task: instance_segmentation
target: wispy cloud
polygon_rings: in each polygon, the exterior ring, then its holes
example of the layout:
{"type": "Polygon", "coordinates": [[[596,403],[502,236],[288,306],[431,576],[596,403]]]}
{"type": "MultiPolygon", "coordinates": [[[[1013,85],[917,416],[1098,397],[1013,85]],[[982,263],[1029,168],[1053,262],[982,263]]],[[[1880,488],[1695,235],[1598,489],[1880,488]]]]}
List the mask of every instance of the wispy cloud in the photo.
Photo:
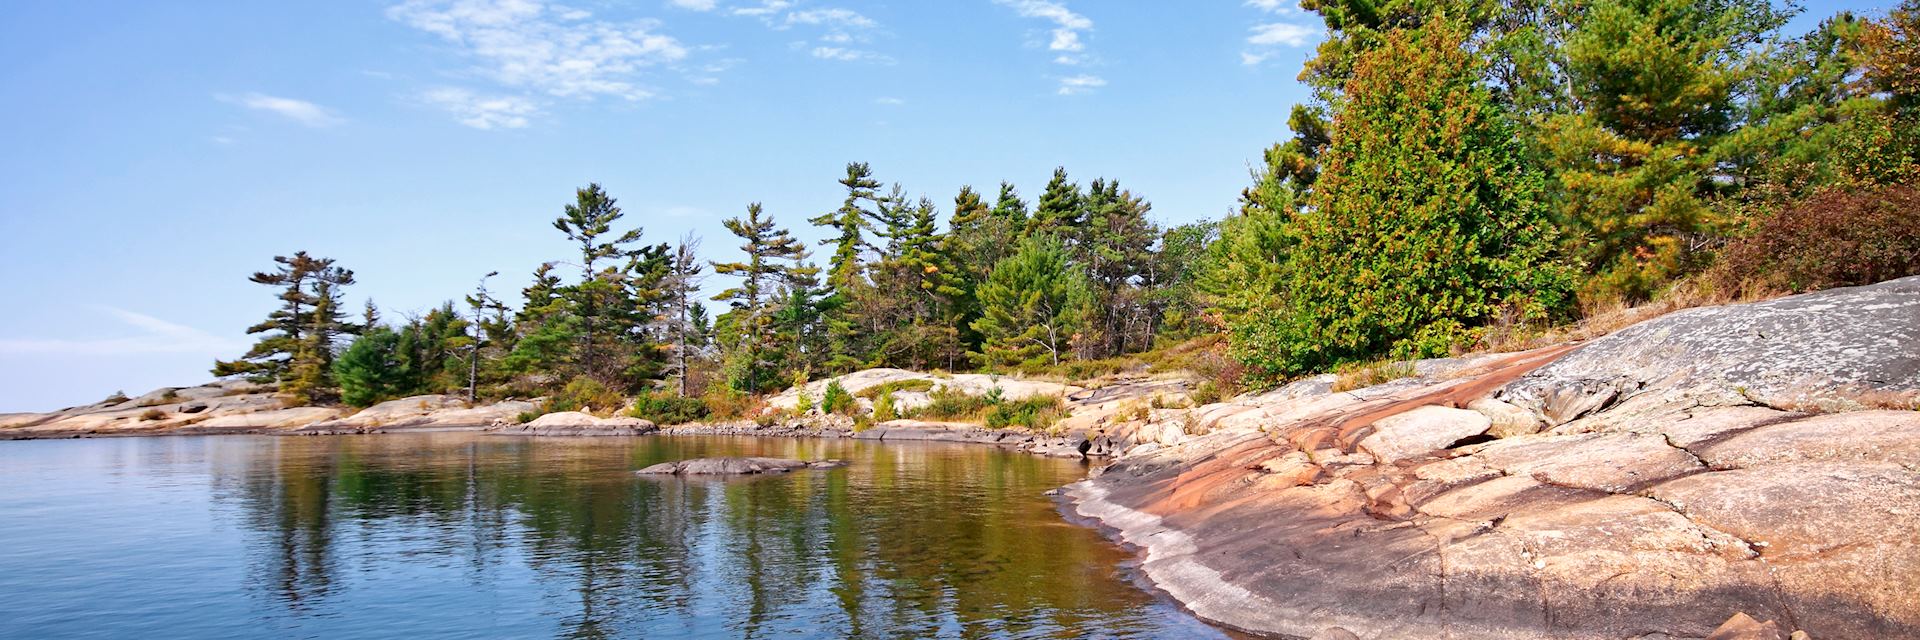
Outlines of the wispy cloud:
{"type": "MultiPolygon", "coordinates": [[[[1094,26],[1090,19],[1067,8],[1064,4],[1051,0],[993,0],[998,4],[1012,8],[1020,17],[1041,19],[1052,23],[1045,47],[1054,54],[1053,63],[1068,66],[1077,66],[1089,61],[1083,34],[1092,30],[1094,26]]],[[[1085,74],[1060,79],[1059,94],[1066,95],[1080,93],[1106,84],[1103,79],[1085,74]]]]}
{"type": "Polygon", "coordinates": [[[439,87],[424,92],[420,98],[428,104],[445,110],[452,114],[459,123],[469,127],[485,130],[500,128],[524,128],[530,124],[530,118],[539,113],[539,107],[532,100],[519,96],[505,95],[485,96],[476,94],[468,90],[454,87],[439,87]]]}
{"type": "Polygon", "coordinates": [[[523,95],[514,101],[481,107],[506,116],[477,119],[502,127],[536,112],[530,96],[583,99],[606,97],[635,101],[653,97],[656,92],[641,85],[642,73],[649,68],[676,63],[688,57],[688,49],[672,36],[659,32],[659,23],[649,20],[619,22],[596,19],[590,12],[537,0],[409,0],[389,8],[385,14],[391,19],[437,37],[474,62],[477,73],[523,95]]]}
{"type": "Polygon", "coordinates": [[[1260,10],[1265,13],[1287,15],[1298,12],[1296,0],[1246,0],[1243,5],[1260,10]]]}
{"type": "Polygon", "coordinates": [[[247,93],[239,95],[216,94],[215,98],[220,101],[238,105],[248,109],[270,113],[283,117],[305,126],[319,128],[335,126],[347,121],[331,109],[303,100],[267,95],[259,93],[247,93]]]}
{"type": "Polygon", "coordinates": [[[882,97],[874,99],[876,104],[890,106],[900,106],[906,104],[906,100],[896,97],[882,97]]]}
{"type": "Polygon", "coordinates": [[[774,31],[813,31],[811,38],[794,42],[793,47],[819,59],[852,62],[859,61],[889,64],[895,62],[891,56],[859,46],[872,42],[872,35],[881,29],[879,22],[854,10],[834,7],[800,8],[800,3],[792,0],[761,0],[759,4],[732,8],[728,12],[732,16],[755,18],[774,31]]]}
{"type": "MultiPolygon", "coordinates": [[[[1321,31],[1315,27],[1289,22],[1263,22],[1253,26],[1246,41],[1247,47],[1239,54],[1243,65],[1256,66],[1278,54],[1280,49],[1305,47],[1319,37],[1321,31]]],[[[1301,12],[1292,0],[1247,0],[1244,4],[1270,16],[1293,16],[1301,12]]]]}
{"type": "Polygon", "coordinates": [[[716,0],[669,0],[668,4],[677,8],[701,12],[710,11],[716,8],[717,4],[716,0]]]}
{"type": "Polygon", "coordinates": [[[0,354],[105,355],[121,355],[181,353],[231,354],[247,348],[244,341],[215,335],[211,333],[144,314],[112,307],[95,307],[137,333],[128,336],[93,339],[0,338],[0,354]]]}
{"type": "Polygon", "coordinates": [[[1086,74],[1060,78],[1060,84],[1058,90],[1059,95],[1074,95],[1105,86],[1107,82],[1102,78],[1086,74]]]}

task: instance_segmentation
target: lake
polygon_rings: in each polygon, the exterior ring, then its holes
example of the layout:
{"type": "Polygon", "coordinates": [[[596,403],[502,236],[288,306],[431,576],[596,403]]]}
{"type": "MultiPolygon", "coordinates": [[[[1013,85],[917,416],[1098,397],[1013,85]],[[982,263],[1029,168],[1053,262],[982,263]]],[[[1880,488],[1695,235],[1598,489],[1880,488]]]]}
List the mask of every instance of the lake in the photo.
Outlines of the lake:
{"type": "Polygon", "coordinates": [[[1132,556],[1095,532],[1066,522],[1043,492],[1085,476],[1084,464],[974,445],[716,437],[532,438],[461,433],[322,437],[218,436],[0,442],[0,638],[465,638],[488,637],[651,638],[1227,638],[1132,583],[1123,566],[1132,556]],[[631,471],[658,462],[721,454],[848,459],[850,467],[733,479],[636,477],[631,471]]]}

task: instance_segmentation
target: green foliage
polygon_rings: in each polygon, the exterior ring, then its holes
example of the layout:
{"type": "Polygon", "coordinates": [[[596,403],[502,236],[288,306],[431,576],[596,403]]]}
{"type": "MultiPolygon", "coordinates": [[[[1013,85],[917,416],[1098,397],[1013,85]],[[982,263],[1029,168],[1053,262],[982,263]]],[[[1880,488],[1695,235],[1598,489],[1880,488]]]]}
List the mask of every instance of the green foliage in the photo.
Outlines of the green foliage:
{"type": "Polygon", "coordinates": [[[582,375],[573,379],[557,393],[547,399],[542,408],[544,413],[551,413],[569,411],[578,411],[606,415],[618,410],[625,403],[620,394],[595,378],[582,375]]]}
{"type": "Polygon", "coordinates": [[[252,381],[273,384],[296,405],[325,402],[337,393],[330,369],[339,336],[358,334],[363,328],[347,322],[340,308],[341,289],[355,282],[353,272],[335,265],[332,259],[311,257],[304,251],[290,256],[277,256],[273,259],[279,266],[272,272],[257,272],[249,278],[252,282],[280,289],[281,307],[270,313],[265,321],[248,329],[248,334],[262,334],[260,339],[243,357],[229,361],[216,361],[212,371],[218,377],[243,376],[252,381]]]}
{"type": "Polygon", "coordinates": [[[710,418],[718,420],[736,420],[755,414],[760,405],[754,398],[744,393],[723,385],[713,385],[701,399],[705,405],[710,418]]]}
{"type": "Polygon", "coordinates": [[[986,413],[984,421],[986,426],[990,428],[1024,427],[1037,430],[1050,429],[1054,424],[1070,415],[1063,400],[1056,396],[1035,396],[1019,400],[996,402],[986,413]]]}
{"type": "Polygon", "coordinates": [[[915,392],[928,392],[934,388],[936,383],[932,380],[915,378],[915,379],[896,380],[863,389],[855,395],[861,398],[876,399],[883,395],[889,394],[900,391],[915,392]]]}
{"type": "Polygon", "coordinates": [[[333,374],[341,386],[343,402],[351,406],[366,407],[381,401],[401,396],[412,387],[412,381],[403,367],[400,346],[401,336],[388,327],[376,327],[368,331],[345,350],[333,364],[333,374]]]}
{"type": "Polygon", "coordinates": [[[893,392],[889,391],[878,395],[873,402],[873,410],[871,418],[874,422],[884,422],[896,419],[898,415],[895,405],[893,392]]]}
{"type": "Polygon", "coordinates": [[[977,294],[983,315],[971,325],[985,340],[976,358],[988,367],[1049,364],[1058,365],[1064,356],[1070,357],[1074,338],[1083,331],[1093,311],[1094,298],[1091,286],[1081,268],[1072,262],[1066,249],[1059,240],[1049,235],[1038,235],[1023,240],[1017,252],[996,266],[977,294]]]}
{"type": "Polygon", "coordinates": [[[1284,234],[1295,243],[1285,251],[1281,312],[1245,314],[1233,328],[1233,348],[1254,384],[1271,384],[1292,376],[1390,353],[1403,358],[1438,355],[1505,308],[1531,320],[1549,321],[1568,307],[1572,276],[1551,257],[1556,237],[1543,201],[1544,177],[1530,165],[1512,127],[1477,82],[1478,68],[1453,27],[1434,25],[1418,32],[1393,31],[1379,48],[1361,57],[1345,90],[1343,109],[1336,117],[1322,172],[1312,196],[1313,208],[1293,215],[1284,234]]]}
{"type": "Polygon", "coordinates": [[[732,218],[723,222],[726,228],[744,241],[741,250],[748,256],[745,262],[713,262],[715,273],[740,277],[738,285],[713,296],[715,300],[728,301],[732,308],[735,340],[727,347],[727,383],[740,392],[755,393],[768,386],[777,376],[768,340],[773,319],[769,304],[775,285],[796,275],[794,269],[779,261],[804,258],[805,248],[784,229],[777,228],[772,218],[763,216],[760,203],[751,203],[746,218],[732,218]]]}
{"type": "Polygon", "coordinates": [[[830,380],[824,391],[821,403],[821,409],[823,413],[849,415],[857,409],[858,405],[854,397],[836,380],[830,380]]]}
{"type": "Polygon", "coordinates": [[[659,425],[674,425],[690,423],[705,419],[710,411],[705,401],[699,398],[681,397],[669,393],[649,392],[635,396],[625,415],[651,421],[659,425]]]}
{"type": "Polygon", "coordinates": [[[910,412],[910,417],[929,420],[976,421],[983,419],[986,412],[998,402],[998,398],[985,395],[971,395],[949,387],[938,387],[928,392],[929,404],[910,412]]]}

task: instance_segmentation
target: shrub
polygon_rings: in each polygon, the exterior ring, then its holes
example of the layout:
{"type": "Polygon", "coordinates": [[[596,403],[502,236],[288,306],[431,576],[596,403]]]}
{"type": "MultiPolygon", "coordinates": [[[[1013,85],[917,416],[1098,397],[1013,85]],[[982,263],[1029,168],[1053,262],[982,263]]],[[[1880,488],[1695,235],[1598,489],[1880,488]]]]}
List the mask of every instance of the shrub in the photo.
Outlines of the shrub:
{"type": "Polygon", "coordinates": [[[942,387],[929,392],[929,404],[911,412],[910,417],[933,420],[979,420],[994,403],[985,396],[970,395],[948,387],[942,387]]]}
{"type": "Polygon", "coordinates": [[[1331,387],[1331,391],[1338,392],[1363,388],[1417,375],[1414,363],[1403,361],[1389,361],[1343,366],[1336,370],[1336,378],[1331,387]]]}
{"type": "Polygon", "coordinates": [[[516,417],[516,424],[526,424],[540,417],[544,413],[538,410],[520,412],[516,417]]]}
{"type": "Polygon", "coordinates": [[[1203,380],[1190,392],[1189,396],[1194,405],[1204,405],[1219,402],[1222,398],[1222,393],[1219,386],[1213,380],[1203,380]]]}
{"type": "Polygon", "coordinates": [[[910,379],[893,381],[864,389],[856,394],[857,397],[875,400],[882,396],[898,391],[921,392],[929,392],[934,386],[934,381],[925,379],[910,379]]]}
{"type": "Polygon", "coordinates": [[[1850,191],[1830,190],[1817,193],[1759,221],[1750,233],[1728,245],[1710,279],[1727,294],[1753,296],[1867,284],[1920,273],[1920,195],[1920,189],[1905,184],[1850,191]]]}
{"type": "Polygon", "coordinates": [[[602,413],[609,413],[618,409],[624,402],[619,394],[594,378],[581,376],[573,379],[558,393],[548,399],[543,408],[543,413],[551,413],[569,411],[584,411],[590,413],[597,409],[602,413]]]}
{"type": "Polygon", "coordinates": [[[893,397],[893,392],[881,393],[874,401],[874,407],[871,419],[876,422],[885,422],[898,418],[893,397]]]}
{"type": "Polygon", "coordinates": [[[837,379],[829,382],[824,392],[821,405],[823,413],[851,415],[858,405],[853,396],[847,392],[837,379]]]}
{"type": "Polygon", "coordinates": [[[630,417],[648,420],[660,425],[674,425],[695,422],[706,418],[709,410],[707,405],[701,398],[681,397],[666,393],[653,392],[637,396],[626,413],[630,417]]]}
{"type": "Polygon", "coordinates": [[[1018,426],[1038,430],[1044,430],[1050,428],[1058,421],[1069,416],[1063,399],[1056,396],[1036,396],[1016,401],[1004,401],[996,404],[986,413],[985,424],[991,428],[1004,428],[1018,426]]]}
{"type": "Polygon", "coordinates": [[[752,397],[724,385],[713,385],[702,398],[708,417],[721,420],[735,420],[748,416],[757,408],[759,403],[752,397]]]}
{"type": "Polygon", "coordinates": [[[168,414],[156,408],[150,409],[140,414],[139,419],[143,421],[153,421],[162,420],[166,418],[168,414]]]}
{"type": "Polygon", "coordinates": [[[103,400],[101,404],[118,404],[127,402],[130,398],[122,391],[118,390],[103,400]]]}
{"type": "Polygon", "coordinates": [[[806,414],[812,412],[816,404],[811,394],[801,390],[797,395],[795,411],[800,414],[806,414]]]}

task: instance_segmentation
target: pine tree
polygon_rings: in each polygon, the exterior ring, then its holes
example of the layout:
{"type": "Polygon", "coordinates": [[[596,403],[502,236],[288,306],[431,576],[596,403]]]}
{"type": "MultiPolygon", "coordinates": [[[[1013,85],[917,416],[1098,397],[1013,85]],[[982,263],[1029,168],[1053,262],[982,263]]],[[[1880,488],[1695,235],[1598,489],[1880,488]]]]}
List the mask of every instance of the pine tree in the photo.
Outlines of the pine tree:
{"type": "Polygon", "coordinates": [[[869,246],[864,234],[872,231],[872,219],[878,215],[877,209],[884,204],[875,191],[882,185],[874,179],[868,163],[849,163],[846,168],[847,175],[838,181],[846,190],[846,196],[840,209],[810,219],[811,225],[831,228],[835,235],[822,241],[822,245],[831,245],[836,248],[829,262],[828,284],[837,291],[847,292],[858,283],[863,274],[863,253],[869,246]]]}
{"type": "Polygon", "coordinates": [[[1071,241],[1082,221],[1082,195],[1078,184],[1070,182],[1063,166],[1055,170],[1040,199],[1029,225],[1028,235],[1039,234],[1052,234],[1064,241],[1071,241]]]}
{"type": "Polygon", "coordinates": [[[632,343],[636,325],[644,322],[653,315],[642,304],[650,301],[645,279],[660,275],[657,270],[666,255],[666,245],[635,247],[644,233],[638,228],[615,234],[612,226],[624,216],[616,202],[596,182],[576,191],[576,201],[566,206],[563,215],[552,224],[579,246],[581,282],[563,290],[563,297],[569,298],[572,314],[578,318],[580,329],[572,358],[580,374],[592,376],[606,383],[648,373],[643,369],[636,371],[633,359],[638,351],[632,343]],[[613,261],[612,265],[601,267],[602,261],[613,261]]]}
{"type": "Polygon", "coordinates": [[[769,313],[769,298],[779,284],[791,276],[790,267],[780,262],[802,255],[806,249],[784,229],[777,229],[772,217],[762,218],[762,206],[757,202],[749,205],[747,218],[732,218],[723,222],[725,228],[744,241],[741,249],[747,256],[746,262],[712,263],[717,274],[739,276],[739,283],[715,296],[715,300],[728,301],[739,324],[740,343],[729,357],[739,363],[734,368],[739,375],[728,381],[736,390],[757,393],[772,377],[772,362],[767,359],[768,346],[764,338],[771,320],[769,313]]]}
{"type": "Polygon", "coordinates": [[[334,391],[331,368],[339,336],[359,333],[362,327],[346,321],[340,307],[341,288],[354,283],[354,272],[335,266],[332,259],[310,257],[305,251],[273,258],[280,266],[276,272],[256,272],[250,279],[255,283],[282,288],[279,297],[283,306],[270,314],[267,320],[249,329],[249,333],[265,335],[242,358],[232,361],[217,361],[212,372],[217,376],[243,375],[254,381],[274,384],[295,404],[308,404],[330,400],[334,391]]]}
{"type": "Polygon", "coordinates": [[[1153,277],[1153,246],[1161,231],[1145,217],[1151,206],[1145,200],[1120,189],[1117,181],[1095,179],[1082,199],[1082,210],[1075,245],[1076,261],[1086,269],[1096,289],[1096,302],[1101,312],[1083,346],[1089,358],[1104,358],[1127,352],[1133,347],[1143,350],[1151,347],[1152,327],[1157,318],[1139,285],[1148,284],[1153,277]]]}
{"type": "Polygon", "coordinates": [[[1729,223],[1711,203],[1730,188],[1717,174],[1716,143],[1738,126],[1736,103],[1750,71],[1741,52],[1757,45],[1786,19],[1765,0],[1737,0],[1709,3],[1692,0],[1597,0],[1578,14],[1562,47],[1564,78],[1571,105],[1543,123],[1541,135],[1565,191],[1562,216],[1577,231],[1574,244],[1595,275],[1582,294],[1590,299],[1646,300],[1668,281],[1705,265],[1703,252],[1729,223]]]}
{"type": "Polygon", "coordinates": [[[1024,239],[1015,254],[998,264],[978,292],[983,314],[972,325],[985,339],[982,350],[972,355],[986,367],[1058,365],[1064,356],[1071,355],[1074,342],[1093,312],[1093,290],[1083,272],[1071,262],[1069,252],[1058,239],[1046,234],[1024,239]]]}

